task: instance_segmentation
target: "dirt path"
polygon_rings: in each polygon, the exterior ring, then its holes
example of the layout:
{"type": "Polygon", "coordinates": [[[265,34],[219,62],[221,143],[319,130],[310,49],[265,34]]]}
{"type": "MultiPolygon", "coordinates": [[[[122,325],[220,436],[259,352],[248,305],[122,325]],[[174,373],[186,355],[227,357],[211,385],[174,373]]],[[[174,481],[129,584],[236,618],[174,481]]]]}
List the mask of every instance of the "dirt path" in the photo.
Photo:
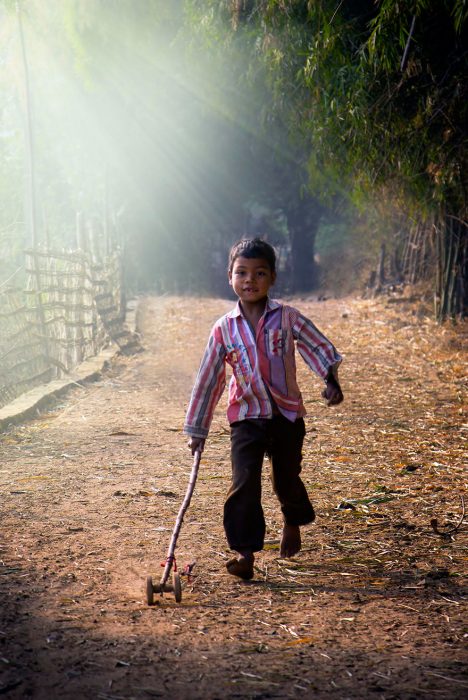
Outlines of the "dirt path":
{"type": "Polygon", "coordinates": [[[42,418],[1,435],[0,694],[6,698],[62,699],[229,698],[460,698],[468,695],[467,654],[468,541],[466,523],[451,540],[434,534],[429,521],[436,516],[440,525],[457,522],[468,479],[466,465],[466,328],[442,329],[401,305],[359,301],[296,302],[336,343],[347,358],[341,375],[347,402],[336,409],[327,409],[320,400],[321,385],[300,362],[300,380],[308,411],[304,477],[318,514],[316,525],[304,530],[304,551],[289,562],[278,558],[280,515],[265,472],[264,503],[268,526],[266,550],[258,557],[255,580],[245,584],[225,574],[226,547],[221,522],[223,499],[229,483],[229,435],[224,417],[224,399],[216,415],[192,506],[187,515],[177,551],[180,564],[196,560],[194,582],[186,584],[180,606],[168,595],[152,608],[145,605],[144,586],[148,573],[158,579],[175,518],[187,484],[192,461],[180,429],[195,372],[212,322],[232,305],[224,300],[146,299],[140,315],[146,353],[119,360],[101,382],[77,389],[42,418]]]}

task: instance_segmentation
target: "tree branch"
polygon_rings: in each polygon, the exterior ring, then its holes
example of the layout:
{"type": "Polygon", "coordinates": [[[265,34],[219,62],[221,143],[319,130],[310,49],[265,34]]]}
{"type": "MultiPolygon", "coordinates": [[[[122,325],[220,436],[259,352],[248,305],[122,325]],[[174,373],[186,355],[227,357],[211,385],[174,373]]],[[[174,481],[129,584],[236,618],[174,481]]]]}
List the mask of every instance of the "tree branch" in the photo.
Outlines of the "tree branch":
{"type": "Polygon", "coordinates": [[[406,68],[409,50],[410,43],[414,32],[416,18],[415,14],[412,19],[411,25],[407,41],[405,47],[403,55],[400,66],[400,70],[403,72],[406,68]]]}

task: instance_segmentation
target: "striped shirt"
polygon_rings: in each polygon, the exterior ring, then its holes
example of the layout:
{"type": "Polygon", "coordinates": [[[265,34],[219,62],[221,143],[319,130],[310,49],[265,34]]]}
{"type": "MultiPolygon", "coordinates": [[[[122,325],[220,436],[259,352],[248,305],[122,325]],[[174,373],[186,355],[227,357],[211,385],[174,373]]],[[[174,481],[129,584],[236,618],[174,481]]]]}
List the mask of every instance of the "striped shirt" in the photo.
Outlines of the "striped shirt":
{"type": "Polygon", "coordinates": [[[215,408],[224,390],[226,383],[226,363],[233,369],[230,382],[227,415],[229,423],[251,418],[271,418],[274,412],[278,411],[291,421],[306,414],[301,395],[296,379],[295,346],[309,367],[324,380],[332,367],[334,372],[342,358],[331,342],[319,331],[313,323],[293,307],[268,299],[264,313],[258,323],[255,333],[243,314],[239,302],[233,310],[222,317],[213,326],[193,389],[184,425],[184,432],[193,437],[205,438],[208,434],[215,408]]]}

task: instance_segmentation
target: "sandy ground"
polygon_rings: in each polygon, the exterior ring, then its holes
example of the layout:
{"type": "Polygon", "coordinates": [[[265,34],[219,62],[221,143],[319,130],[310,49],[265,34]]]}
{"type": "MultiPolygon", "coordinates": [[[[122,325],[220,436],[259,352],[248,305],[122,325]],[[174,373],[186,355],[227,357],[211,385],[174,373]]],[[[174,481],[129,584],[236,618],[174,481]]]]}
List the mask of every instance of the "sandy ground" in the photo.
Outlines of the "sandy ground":
{"type": "Polygon", "coordinates": [[[169,593],[151,607],[146,604],[145,583],[148,573],[158,580],[178,509],[183,499],[192,462],[181,427],[192,384],[211,323],[233,305],[227,300],[167,298],[143,299],[138,317],[146,352],[117,360],[101,381],[74,390],[33,421],[1,434],[0,695],[6,698],[64,699],[229,698],[426,698],[468,697],[467,651],[468,633],[467,599],[468,543],[466,522],[452,537],[437,536],[429,522],[436,517],[441,529],[455,526],[461,515],[460,496],[467,493],[466,326],[438,328],[424,313],[403,303],[344,299],[321,302],[294,300],[332,339],[346,357],[341,376],[346,401],[331,410],[320,400],[321,382],[298,360],[300,381],[308,413],[303,476],[317,511],[317,523],[303,530],[303,551],[291,560],[279,559],[280,512],[264,469],[264,507],[268,525],[266,550],[257,557],[254,581],[242,582],[225,573],[227,550],[222,529],[222,506],[229,483],[229,438],[223,396],[203,458],[195,494],[182,530],[177,551],[179,567],[196,560],[192,581],[183,580],[183,599],[179,605],[169,593]]]}

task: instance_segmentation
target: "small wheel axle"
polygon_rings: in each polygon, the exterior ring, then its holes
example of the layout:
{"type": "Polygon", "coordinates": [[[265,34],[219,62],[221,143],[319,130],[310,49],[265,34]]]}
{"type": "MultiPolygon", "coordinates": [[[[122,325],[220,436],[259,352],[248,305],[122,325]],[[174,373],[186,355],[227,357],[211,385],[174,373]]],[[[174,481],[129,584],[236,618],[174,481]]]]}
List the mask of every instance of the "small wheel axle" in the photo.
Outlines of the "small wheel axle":
{"type": "Polygon", "coordinates": [[[173,572],[173,583],[163,583],[154,584],[151,576],[147,577],[146,584],[146,596],[147,604],[150,606],[154,605],[154,594],[158,592],[161,596],[165,593],[174,593],[174,596],[177,603],[180,603],[182,599],[182,589],[180,576],[178,572],[173,572]]]}

